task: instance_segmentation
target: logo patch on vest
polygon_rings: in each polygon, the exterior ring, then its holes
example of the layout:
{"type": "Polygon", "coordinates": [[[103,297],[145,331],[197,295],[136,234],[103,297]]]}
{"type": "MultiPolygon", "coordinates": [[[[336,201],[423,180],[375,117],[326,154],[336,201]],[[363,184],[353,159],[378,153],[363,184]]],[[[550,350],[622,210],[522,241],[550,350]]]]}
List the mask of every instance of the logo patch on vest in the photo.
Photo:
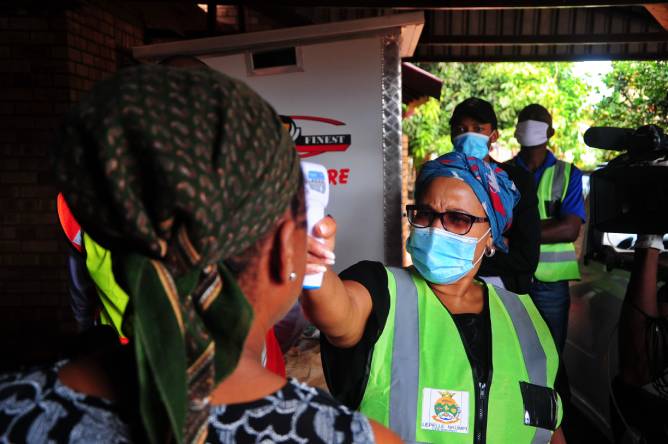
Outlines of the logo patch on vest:
{"type": "Polygon", "coordinates": [[[428,388],[424,388],[423,392],[421,425],[422,429],[442,432],[469,433],[469,393],[465,391],[453,391],[428,388]]]}

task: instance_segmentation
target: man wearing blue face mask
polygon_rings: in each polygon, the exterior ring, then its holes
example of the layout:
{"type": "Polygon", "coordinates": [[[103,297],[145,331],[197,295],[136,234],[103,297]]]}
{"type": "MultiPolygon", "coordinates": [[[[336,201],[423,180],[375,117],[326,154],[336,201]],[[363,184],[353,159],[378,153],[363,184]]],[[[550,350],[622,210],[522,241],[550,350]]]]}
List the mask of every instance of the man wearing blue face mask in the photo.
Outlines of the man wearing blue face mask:
{"type": "MultiPolygon", "coordinates": [[[[535,185],[531,174],[516,166],[501,163],[500,166],[514,183],[521,196],[517,205],[513,210],[513,226],[503,235],[509,252],[498,251],[495,255],[483,259],[478,275],[487,281],[519,294],[525,294],[529,292],[532,278],[538,264],[540,241],[540,228],[535,185]]],[[[456,106],[450,119],[451,137],[455,151],[489,162],[495,162],[489,153],[492,145],[498,138],[497,117],[491,104],[484,100],[473,97],[467,99],[456,106]]]]}

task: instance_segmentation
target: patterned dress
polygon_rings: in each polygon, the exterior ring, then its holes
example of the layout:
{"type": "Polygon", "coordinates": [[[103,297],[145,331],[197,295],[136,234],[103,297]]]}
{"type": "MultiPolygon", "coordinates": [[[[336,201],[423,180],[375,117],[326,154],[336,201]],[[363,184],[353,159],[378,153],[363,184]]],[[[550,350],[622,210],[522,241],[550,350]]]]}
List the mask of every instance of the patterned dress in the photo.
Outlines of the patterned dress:
{"type": "MultiPolygon", "coordinates": [[[[0,444],[17,443],[46,443],[50,442],[119,444],[132,442],[128,426],[120,419],[117,407],[113,402],[74,391],[58,381],[58,371],[67,361],[62,361],[49,368],[5,375],[0,375],[0,444]]],[[[208,443],[374,443],[373,434],[368,420],[358,412],[353,412],[340,405],[324,392],[291,379],[279,390],[259,400],[241,404],[220,405],[210,408],[208,443]]]]}

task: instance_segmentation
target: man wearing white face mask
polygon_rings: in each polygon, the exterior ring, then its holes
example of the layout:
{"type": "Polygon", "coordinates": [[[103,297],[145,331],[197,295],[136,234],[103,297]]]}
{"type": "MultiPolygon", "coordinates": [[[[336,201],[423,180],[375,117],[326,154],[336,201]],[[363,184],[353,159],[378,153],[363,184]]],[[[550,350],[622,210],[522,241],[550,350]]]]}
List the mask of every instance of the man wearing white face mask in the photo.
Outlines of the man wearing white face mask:
{"type": "Polygon", "coordinates": [[[551,114],[539,104],[533,104],[526,107],[519,113],[515,136],[521,146],[521,152],[510,163],[533,173],[537,186],[538,204],[540,216],[541,237],[540,260],[531,288],[530,295],[549,327],[559,351],[563,349],[566,338],[570,300],[568,280],[579,280],[580,274],[573,242],[577,239],[580,227],[585,219],[584,201],[582,194],[582,173],[572,164],[556,159],[553,153],[547,149],[548,140],[554,135],[551,114]]]}
{"type": "MultiPolygon", "coordinates": [[[[517,294],[525,294],[529,292],[532,279],[538,263],[540,240],[539,219],[535,185],[531,174],[521,168],[506,164],[498,165],[506,172],[522,196],[513,211],[513,225],[504,235],[504,240],[508,248],[507,252],[499,251],[494,255],[483,259],[478,275],[488,282],[505,288],[517,294]]],[[[455,151],[464,153],[468,156],[496,163],[489,153],[492,145],[498,139],[497,118],[491,103],[472,96],[456,106],[450,119],[451,137],[455,151]]]]}

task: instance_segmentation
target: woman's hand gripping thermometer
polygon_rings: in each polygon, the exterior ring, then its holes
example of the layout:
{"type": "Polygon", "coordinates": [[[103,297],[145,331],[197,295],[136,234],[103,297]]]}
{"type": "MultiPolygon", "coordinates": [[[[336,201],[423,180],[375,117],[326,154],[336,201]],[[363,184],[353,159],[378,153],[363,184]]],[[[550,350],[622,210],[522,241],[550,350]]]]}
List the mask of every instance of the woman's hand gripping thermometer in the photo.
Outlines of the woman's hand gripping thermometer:
{"type": "MultiPolygon", "coordinates": [[[[324,166],[315,163],[302,161],[301,164],[305,182],[305,196],[307,216],[307,234],[317,240],[323,243],[323,239],[315,237],[313,233],[314,225],[324,217],[329,198],[329,190],[328,173],[324,166]]],[[[321,286],[324,273],[319,273],[306,275],[303,282],[303,289],[317,289],[321,286]]]]}

